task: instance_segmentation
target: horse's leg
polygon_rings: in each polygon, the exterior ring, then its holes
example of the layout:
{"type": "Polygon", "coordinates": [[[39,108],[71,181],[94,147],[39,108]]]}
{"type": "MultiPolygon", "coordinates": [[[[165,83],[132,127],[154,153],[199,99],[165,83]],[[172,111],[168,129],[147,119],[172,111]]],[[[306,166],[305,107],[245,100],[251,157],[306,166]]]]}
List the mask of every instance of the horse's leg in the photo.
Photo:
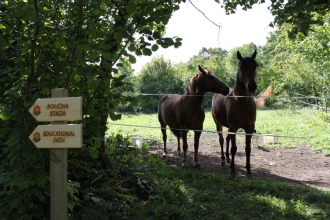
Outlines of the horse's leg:
{"type": "Polygon", "coordinates": [[[220,166],[225,166],[225,159],[223,147],[224,141],[222,130],[222,125],[218,123],[216,123],[217,130],[219,138],[219,141],[221,149],[221,157],[220,166]]]}
{"type": "Polygon", "coordinates": [[[230,142],[230,138],[229,134],[227,134],[226,139],[226,162],[229,163],[231,162],[229,154],[229,148],[230,142]]]}
{"type": "MultiPolygon", "coordinates": [[[[229,134],[230,139],[232,144],[231,148],[231,152],[232,158],[230,166],[231,170],[230,177],[234,177],[236,176],[235,169],[235,155],[237,151],[236,140],[236,134],[229,134]]],[[[228,130],[228,132],[231,132],[236,133],[238,129],[233,127],[230,127],[228,130]]]]}
{"type": "MultiPolygon", "coordinates": [[[[201,168],[201,165],[198,158],[198,153],[199,143],[200,137],[202,132],[200,131],[194,131],[195,135],[194,136],[194,151],[195,149],[194,154],[194,167],[197,168],[201,168]]],[[[201,128],[200,130],[202,130],[201,128]]]]}
{"type": "Polygon", "coordinates": [[[180,137],[177,137],[177,145],[178,143],[177,148],[177,153],[180,158],[181,156],[181,152],[180,141],[180,137]]]}
{"type": "Polygon", "coordinates": [[[187,151],[188,147],[187,140],[187,136],[188,130],[182,130],[182,134],[183,146],[183,160],[182,167],[184,168],[188,168],[187,157],[187,151]]]}
{"type": "Polygon", "coordinates": [[[166,143],[167,139],[166,129],[166,125],[164,124],[162,124],[161,127],[161,129],[163,137],[164,149],[163,156],[166,157],[167,155],[166,143]]]}
{"type": "Polygon", "coordinates": [[[252,135],[254,130],[253,128],[251,129],[247,129],[245,130],[246,134],[250,134],[248,135],[246,135],[246,145],[245,149],[246,157],[246,163],[247,177],[251,177],[252,176],[250,164],[251,145],[251,141],[252,137],[251,133],[252,135]]]}

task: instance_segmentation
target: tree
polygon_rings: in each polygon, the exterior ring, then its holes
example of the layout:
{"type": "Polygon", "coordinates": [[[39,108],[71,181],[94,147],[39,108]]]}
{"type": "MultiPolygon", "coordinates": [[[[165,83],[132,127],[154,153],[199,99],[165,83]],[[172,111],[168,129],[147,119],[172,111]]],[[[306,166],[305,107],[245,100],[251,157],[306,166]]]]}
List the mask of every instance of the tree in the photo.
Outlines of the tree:
{"type": "Polygon", "coordinates": [[[48,216],[48,198],[49,183],[48,171],[49,151],[36,149],[30,141],[28,137],[37,124],[27,111],[37,98],[48,98],[52,88],[67,88],[70,96],[83,96],[83,113],[84,145],[82,149],[70,150],[70,167],[79,165],[81,160],[89,160],[95,158],[100,158],[95,162],[105,168],[108,164],[102,138],[105,134],[108,115],[113,120],[120,120],[120,115],[115,112],[116,106],[116,100],[126,100],[125,96],[115,90],[123,85],[126,75],[118,73],[118,68],[125,67],[124,57],[132,63],[136,62],[134,55],[144,55],[149,56],[161,46],[165,48],[172,46],[177,47],[181,45],[181,38],[164,38],[165,27],[173,11],[179,9],[180,0],[143,1],[137,0],[91,1],[58,1],[18,0],[0,2],[0,82],[1,86],[0,109],[0,158],[1,188],[0,215],[6,217],[15,219],[48,216]]]}
{"type": "Polygon", "coordinates": [[[143,66],[137,78],[139,78],[137,82],[140,93],[148,94],[146,97],[142,96],[141,98],[144,102],[138,107],[145,113],[152,113],[157,112],[158,106],[158,102],[163,94],[182,94],[184,90],[183,83],[174,67],[170,61],[165,61],[163,56],[153,58],[150,62],[143,66]]]}
{"type": "MultiPolygon", "coordinates": [[[[271,5],[269,8],[270,12],[275,16],[275,20],[269,26],[280,26],[284,24],[288,24],[292,25],[292,29],[290,29],[289,33],[291,38],[297,33],[302,33],[306,35],[313,29],[313,25],[317,24],[321,25],[325,22],[319,17],[316,15],[325,15],[330,9],[329,5],[330,1],[328,0],[291,0],[287,1],[281,0],[271,0],[271,5]]],[[[232,1],[222,1],[221,5],[225,10],[227,14],[235,13],[238,6],[242,6],[243,10],[251,9],[254,4],[258,4],[265,3],[265,0],[248,0],[244,1],[238,0],[234,0],[232,1]]],[[[220,3],[220,1],[216,0],[216,2],[220,3]]]]}

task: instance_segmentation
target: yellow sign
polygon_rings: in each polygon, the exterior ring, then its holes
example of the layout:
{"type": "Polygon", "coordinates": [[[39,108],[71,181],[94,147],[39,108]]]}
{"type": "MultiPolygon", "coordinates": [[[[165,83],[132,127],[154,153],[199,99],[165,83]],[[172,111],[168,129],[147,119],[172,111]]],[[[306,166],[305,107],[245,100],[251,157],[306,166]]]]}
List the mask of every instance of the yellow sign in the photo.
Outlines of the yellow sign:
{"type": "Polygon", "coordinates": [[[30,114],[38,121],[71,121],[82,120],[82,97],[69,97],[65,98],[53,98],[37,99],[34,103],[29,110],[30,114]]]}
{"type": "Polygon", "coordinates": [[[82,124],[65,124],[63,125],[39,125],[32,133],[28,138],[34,143],[37,148],[82,148],[82,124]]]}

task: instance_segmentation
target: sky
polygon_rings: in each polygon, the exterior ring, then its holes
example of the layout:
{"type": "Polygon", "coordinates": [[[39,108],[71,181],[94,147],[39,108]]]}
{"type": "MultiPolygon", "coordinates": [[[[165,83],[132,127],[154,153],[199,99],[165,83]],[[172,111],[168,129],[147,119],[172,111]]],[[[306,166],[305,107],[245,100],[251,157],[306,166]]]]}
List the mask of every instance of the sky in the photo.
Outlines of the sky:
{"type": "MultiPolygon", "coordinates": [[[[174,12],[166,28],[166,37],[172,37],[176,36],[183,39],[182,44],[179,48],[172,47],[165,49],[159,47],[158,51],[153,52],[152,56],[143,56],[137,57],[137,62],[131,66],[138,73],[144,65],[155,57],[163,55],[165,60],[169,60],[173,63],[187,62],[192,57],[198,54],[202,47],[209,48],[214,48],[219,47],[228,51],[232,49],[252,42],[260,47],[266,45],[266,37],[268,37],[270,32],[275,30],[268,25],[275,19],[267,8],[270,4],[270,0],[267,0],[266,3],[254,5],[252,9],[246,11],[238,9],[235,14],[230,15],[226,15],[224,10],[213,0],[192,0],[192,3],[208,17],[213,22],[221,26],[220,33],[218,27],[211,22],[188,1],[181,3],[178,11],[174,12]]],[[[249,54],[241,55],[248,56],[249,54]]]]}

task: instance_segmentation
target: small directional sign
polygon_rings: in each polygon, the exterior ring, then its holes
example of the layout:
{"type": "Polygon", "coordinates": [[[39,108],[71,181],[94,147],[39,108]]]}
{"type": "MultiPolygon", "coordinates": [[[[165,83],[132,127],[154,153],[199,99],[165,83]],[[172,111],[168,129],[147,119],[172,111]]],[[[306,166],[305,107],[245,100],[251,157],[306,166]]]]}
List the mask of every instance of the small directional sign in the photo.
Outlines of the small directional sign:
{"type": "Polygon", "coordinates": [[[67,97],[65,98],[53,98],[37,99],[29,110],[30,114],[38,121],[71,121],[82,120],[82,97],[67,97]]]}
{"type": "Polygon", "coordinates": [[[32,133],[29,138],[34,144],[38,148],[82,148],[82,124],[64,124],[62,125],[39,125],[32,133]]]}

